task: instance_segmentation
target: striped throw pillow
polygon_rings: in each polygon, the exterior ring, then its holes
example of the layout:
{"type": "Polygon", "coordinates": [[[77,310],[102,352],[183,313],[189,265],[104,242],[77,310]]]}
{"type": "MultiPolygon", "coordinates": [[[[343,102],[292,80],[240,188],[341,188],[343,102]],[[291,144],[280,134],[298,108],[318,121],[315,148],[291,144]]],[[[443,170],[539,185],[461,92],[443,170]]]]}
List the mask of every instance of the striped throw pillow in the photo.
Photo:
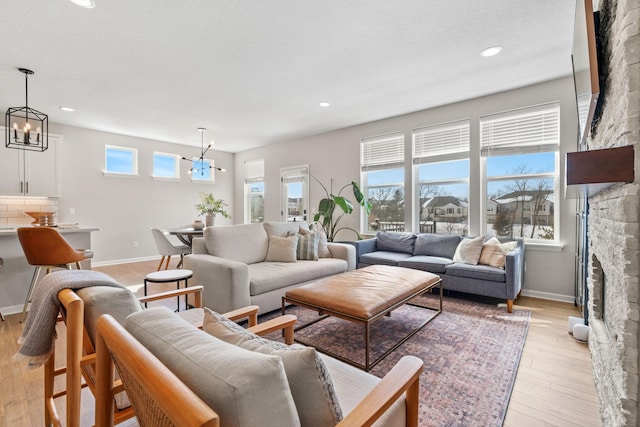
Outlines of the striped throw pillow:
{"type": "Polygon", "coordinates": [[[307,232],[309,234],[299,235],[297,250],[297,260],[311,260],[318,261],[318,251],[320,238],[320,234],[317,232],[307,232]]]}

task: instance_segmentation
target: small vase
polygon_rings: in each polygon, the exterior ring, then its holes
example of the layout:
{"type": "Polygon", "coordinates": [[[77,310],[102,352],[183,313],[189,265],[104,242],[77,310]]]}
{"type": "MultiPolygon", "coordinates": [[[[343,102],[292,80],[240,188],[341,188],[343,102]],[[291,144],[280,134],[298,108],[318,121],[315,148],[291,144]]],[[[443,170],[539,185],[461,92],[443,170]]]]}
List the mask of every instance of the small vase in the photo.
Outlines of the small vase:
{"type": "Polygon", "coordinates": [[[205,218],[205,222],[207,227],[214,226],[215,221],[215,217],[212,213],[208,213],[205,218]]]}
{"type": "Polygon", "coordinates": [[[201,221],[203,220],[194,220],[194,221],[192,224],[193,229],[196,230],[202,230],[205,226],[205,224],[201,221]]]}

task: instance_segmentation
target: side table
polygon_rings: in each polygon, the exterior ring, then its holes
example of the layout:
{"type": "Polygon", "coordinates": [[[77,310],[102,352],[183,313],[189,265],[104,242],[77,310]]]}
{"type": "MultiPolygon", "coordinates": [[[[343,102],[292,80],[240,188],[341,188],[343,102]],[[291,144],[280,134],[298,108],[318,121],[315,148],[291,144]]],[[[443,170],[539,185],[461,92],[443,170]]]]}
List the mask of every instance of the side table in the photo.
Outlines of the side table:
{"type": "MultiPolygon", "coordinates": [[[[192,277],[193,273],[191,270],[183,269],[173,269],[169,270],[162,270],[154,272],[148,274],[144,280],[144,296],[147,296],[147,283],[161,283],[176,282],[177,289],[180,289],[180,282],[184,281],[185,288],[188,287],[188,280],[192,277]]],[[[185,307],[188,308],[188,296],[185,294],[185,307]]],[[[177,297],[177,311],[180,311],[179,297],[177,297]]],[[[145,307],[148,305],[145,302],[145,307]]]]}

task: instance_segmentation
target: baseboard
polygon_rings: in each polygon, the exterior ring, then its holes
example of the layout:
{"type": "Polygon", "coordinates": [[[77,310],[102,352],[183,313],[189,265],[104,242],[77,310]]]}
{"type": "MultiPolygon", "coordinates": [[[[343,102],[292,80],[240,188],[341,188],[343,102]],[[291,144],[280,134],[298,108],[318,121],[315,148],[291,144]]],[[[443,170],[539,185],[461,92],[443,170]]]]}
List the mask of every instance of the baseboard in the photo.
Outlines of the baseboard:
{"type": "Polygon", "coordinates": [[[0,307],[0,310],[4,316],[21,313],[23,309],[23,304],[19,304],[21,305],[15,305],[4,307],[0,307]]]}
{"type": "Polygon", "coordinates": [[[115,265],[147,261],[159,260],[160,256],[156,254],[156,256],[141,257],[137,258],[132,258],[117,260],[101,261],[97,262],[93,261],[91,262],[92,267],[99,267],[115,265]]]}
{"type": "Polygon", "coordinates": [[[575,297],[571,295],[565,295],[538,291],[522,289],[522,295],[525,296],[555,301],[568,303],[575,304],[575,297]]]}

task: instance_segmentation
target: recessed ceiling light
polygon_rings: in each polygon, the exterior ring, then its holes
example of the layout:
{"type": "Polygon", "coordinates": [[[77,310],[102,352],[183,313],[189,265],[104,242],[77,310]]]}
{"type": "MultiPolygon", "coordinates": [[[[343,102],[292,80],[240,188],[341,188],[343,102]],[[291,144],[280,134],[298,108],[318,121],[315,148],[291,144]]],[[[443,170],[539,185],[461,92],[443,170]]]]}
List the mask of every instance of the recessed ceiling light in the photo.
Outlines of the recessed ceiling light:
{"type": "Polygon", "coordinates": [[[73,108],[64,106],[60,106],[59,109],[63,111],[69,112],[73,112],[76,110],[73,108]]]}
{"type": "Polygon", "coordinates": [[[321,107],[329,107],[331,104],[330,103],[325,101],[322,101],[317,104],[321,107]]]}
{"type": "Polygon", "coordinates": [[[94,0],[69,0],[73,3],[79,6],[90,9],[95,7],[95,3],[94,0]]]}
{"type": "Polygon", "coordinates": [[[502,51],[502,47],[500,46],[495,46],[484,49],[480,54],[480,55],[484,57],[489,57],[494,56],[498,54],[502,51]]]}

